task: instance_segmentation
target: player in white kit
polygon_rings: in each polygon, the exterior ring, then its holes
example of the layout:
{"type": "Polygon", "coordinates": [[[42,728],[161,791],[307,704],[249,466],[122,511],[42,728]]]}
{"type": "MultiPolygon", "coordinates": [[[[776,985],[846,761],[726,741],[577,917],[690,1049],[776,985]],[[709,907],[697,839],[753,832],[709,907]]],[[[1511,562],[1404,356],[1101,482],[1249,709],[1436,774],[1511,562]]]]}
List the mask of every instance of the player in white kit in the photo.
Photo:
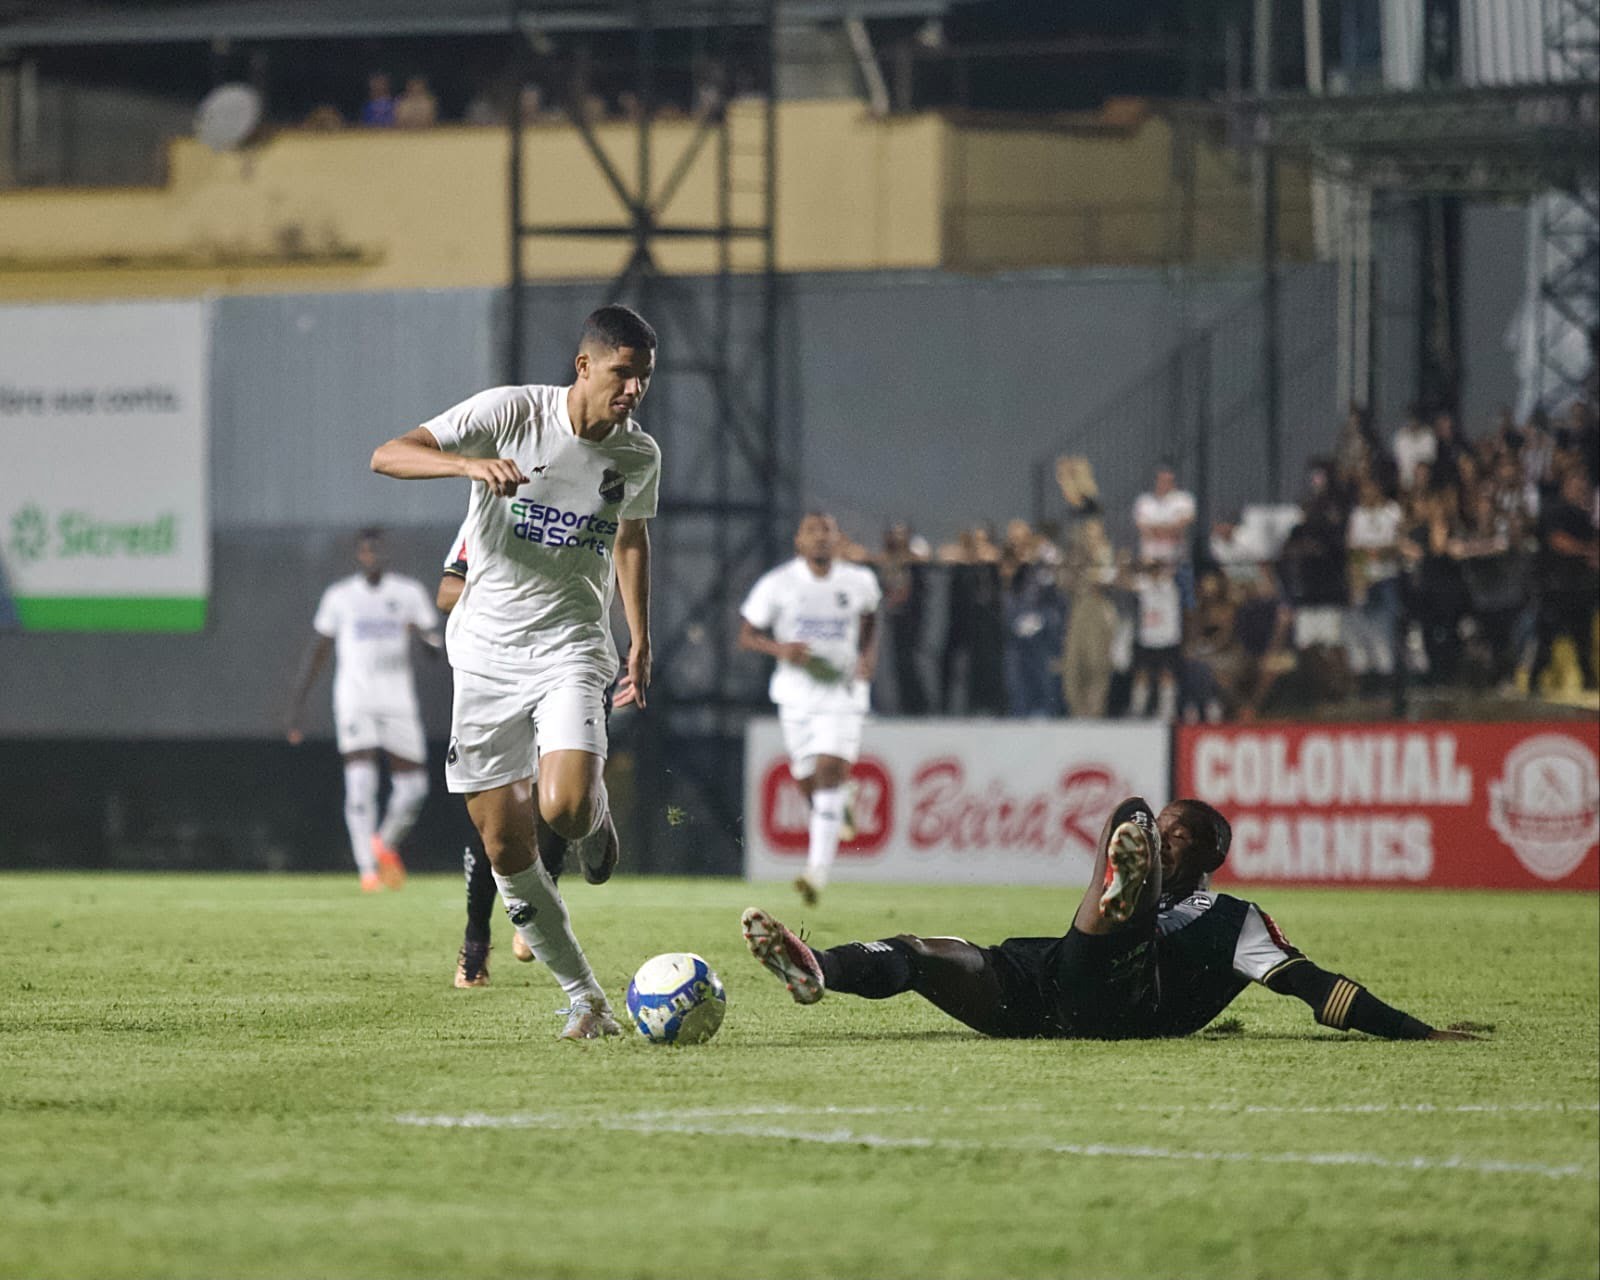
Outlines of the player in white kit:
{"type": "Polygon", "coordinates": [[[877,613],[882,591],[871,570],[836,559],[840,533],[831,514],[811,512],[802,517],[795,536],[796,557],[759,578],[741,606],[740,647],[777,658],[768,693],[777,706],[792,774],[810,804],[808,861],[794,885],[807,905],[814,905],[824,887],[847,825],[847,787],[850,770],[858,756],[877,655],[877,613]]]}
{"type": "Polygon", "coordinates": [[[312,623],[318,636],[290,704],[287,735],[291,744],[303,741],[300,718],[305,698],[332,652],[337,656],[333,695],[336,742],[344,762],[346,823],[363,890],[399,889],[406,877],[398,846],[414,825],[428,792],[425,739],[413,681],[410,646],[415,635],[437,653],[439,617],[425,588],[414,579],[386,571],[380,530],[366,529],[358,537],[356,558],[361,571],[326,588],[312,623]],[[379,754],[386,756],[392,785],[382,825],[378,825],[379,754]]]}
{"type": "Polygon", "coordinates": [[[631,643],[617,700],[644,703],[651,674],[648,519],[656,513],[660,454],[655,442],[631,419],[653,376],[657,335],[627,307],[607,306],[589,315],[582,330],[573,385],[498,387],[480,393],[374,451],[372,469],[400,480],[466,476],[473,481],[467,528],[471,552],[466,581],[445,633],[456,686],[445,781],[452,792],[465,794],[508,914],[523,939],[561,984],[571,1001],[562,1037],[578,1040],[621,1034],[606,997],[571,929],[565,905],[538,853],[534,805],[534,743],[538,743],[537,810],[558,835],[570,841],[588,880],[603,882],[614,867],[619,853],[602,775],[607,750],[605,703],[619,664],[608,621],[612,597],[619,582],[631,643]]]}

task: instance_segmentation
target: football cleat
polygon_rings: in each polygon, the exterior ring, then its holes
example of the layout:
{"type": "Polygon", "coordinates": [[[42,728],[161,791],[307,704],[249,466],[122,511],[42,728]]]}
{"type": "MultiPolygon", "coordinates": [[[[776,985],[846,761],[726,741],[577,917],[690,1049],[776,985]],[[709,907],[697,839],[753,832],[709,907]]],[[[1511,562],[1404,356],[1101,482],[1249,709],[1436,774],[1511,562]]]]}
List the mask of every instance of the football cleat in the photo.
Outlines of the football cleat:
{"type": "Polygon", "coordinates": [[[519,932],[514,932],[511,947],[514,958],[520,962],[527,963],[535,959],[535,955],[532,949],[519,932]]]}
{"type": "Polygon", "coordinates": [[[751,907],[742,914],[741,922],[744,939],[752,955],[767,969],[782,981],[796,1002],[803,1005],[813,1004],[822,999],[825,989],[821,967],[813,950],[792,931],[760,909],[751,907]]]}
{"type": "Polygon", "coordinates": [[[820,896],[819,892],[808,876],[803,873],[793,881],[793,887],[800,896],[804,905],[810,907],[816,906],[820,896]]]}
{"type": "Polygon", "coordinates": [[[609,812],[599,828],[588,836],[570,842],[570,848],[575,852],[585,879],[589,884],[598,885],[608,881],[616,868],[620,855],[620,846],[614,824],[609,812]]]}
{"type": "Polygon", "coordinates": [[[488,963],[490,944],[464,943],[460,949],[454,979],[454,986],[459,989],[483,988],[491,984],[488,963]]]}
{"type": "Polygon", "coordinates": [[[362,893],[377,893],[383,888],[382,881],[378,873],[374,871],[360,874],[360,885],[362,893]]]}
{"type": "Polygon", "coordinates": [[[843,792],[842,818],[839,838],[841,843],[848,843],[856,839],[858,832],[855,809],[858,791],[857,784],[853,779],[844,783],[843,792]]]}
{"type": "Polygon", "coordinates": [[[1101,916],[1114,923],[1122,923],[1131,917],[1159,852],[1159,836],[1147,811],[1142,810],[1113,828],[1107,847],[1104,885],[1099,905],[1101,916]]]}
{"type": "Polygon", "coordinates": [[[576,997],[567,1011],[568,1020],[559,1038],[574,1041],[592,1040],[621,1035],[622,1029],[602,994],[576,997]]]}
{"type": "Polygon", "coordinates": [[[378,875],[384,887],[391,890],[401,889],[405,885],[406,875],[404,864],[398,852],[386,845],[378,835],[374,834],[371,841],[372,849],[377,861],[378,875]]]}

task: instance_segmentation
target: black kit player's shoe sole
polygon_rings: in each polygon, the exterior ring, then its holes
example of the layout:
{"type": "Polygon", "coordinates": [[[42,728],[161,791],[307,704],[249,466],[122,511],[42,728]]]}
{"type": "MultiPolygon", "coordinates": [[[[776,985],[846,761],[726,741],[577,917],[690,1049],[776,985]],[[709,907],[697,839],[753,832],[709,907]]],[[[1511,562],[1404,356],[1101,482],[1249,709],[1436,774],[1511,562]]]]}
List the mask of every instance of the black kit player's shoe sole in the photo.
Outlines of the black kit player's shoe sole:
{"type": "Polygon", "coordinates": [[[1124,923],[1133,913],[1160,853],[1160,839],[1153,813],[1143,800],[1131,800],[1123,803],[1114,816],[1114,824],[1107,844],[1105,877],[1099,907],[1102,917],[1114,923],[1124,923]]]}
{"type": "Polygon", "coordinates": [[[818,1002],[824,994],[824,982],[821,967],[810,947],[787,927],[760,909],[752,907],[743,912],[741,921],[743,936],[753,957],[783,982],[797,1004],[808,1005],[818,1002]]]}

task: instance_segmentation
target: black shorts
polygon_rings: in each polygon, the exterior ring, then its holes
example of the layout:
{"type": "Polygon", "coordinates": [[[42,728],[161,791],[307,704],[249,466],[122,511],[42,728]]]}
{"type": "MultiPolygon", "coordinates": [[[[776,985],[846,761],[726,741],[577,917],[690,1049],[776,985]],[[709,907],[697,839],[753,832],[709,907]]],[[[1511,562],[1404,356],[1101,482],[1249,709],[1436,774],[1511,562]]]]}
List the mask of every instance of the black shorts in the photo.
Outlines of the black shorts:
{"type": "Polygon", "coordinates": [[[1084,1038],[1117,1039],[1149,1035],[1159,1004],[1156,933],[1153,921],[1147,930],[1126,929],[1098,937],[1072,929],[1062,938],[1013,938],[985,951],[1002,984],[1003,1006],[992,1034],[1017,1038],[1084,1038]]]}

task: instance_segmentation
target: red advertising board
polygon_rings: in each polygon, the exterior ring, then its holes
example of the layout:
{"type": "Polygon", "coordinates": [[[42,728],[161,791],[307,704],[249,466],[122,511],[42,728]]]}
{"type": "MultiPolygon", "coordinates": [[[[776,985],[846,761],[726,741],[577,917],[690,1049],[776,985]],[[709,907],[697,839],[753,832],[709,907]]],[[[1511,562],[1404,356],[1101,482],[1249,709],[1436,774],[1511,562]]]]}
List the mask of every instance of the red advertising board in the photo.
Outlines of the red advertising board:
{"type": "Polygon", "coordinates": [[[1230,855],[1216,880],[1281,883],[1523,888],[1600,889],[1600,771],[1597,767],[1600,726],[1593,722],[1519,723],[1323,724],[1184,728],[1177,731],[1175,791],[1211,802],[1231,820],[1234,834],[1230,855]]]}

